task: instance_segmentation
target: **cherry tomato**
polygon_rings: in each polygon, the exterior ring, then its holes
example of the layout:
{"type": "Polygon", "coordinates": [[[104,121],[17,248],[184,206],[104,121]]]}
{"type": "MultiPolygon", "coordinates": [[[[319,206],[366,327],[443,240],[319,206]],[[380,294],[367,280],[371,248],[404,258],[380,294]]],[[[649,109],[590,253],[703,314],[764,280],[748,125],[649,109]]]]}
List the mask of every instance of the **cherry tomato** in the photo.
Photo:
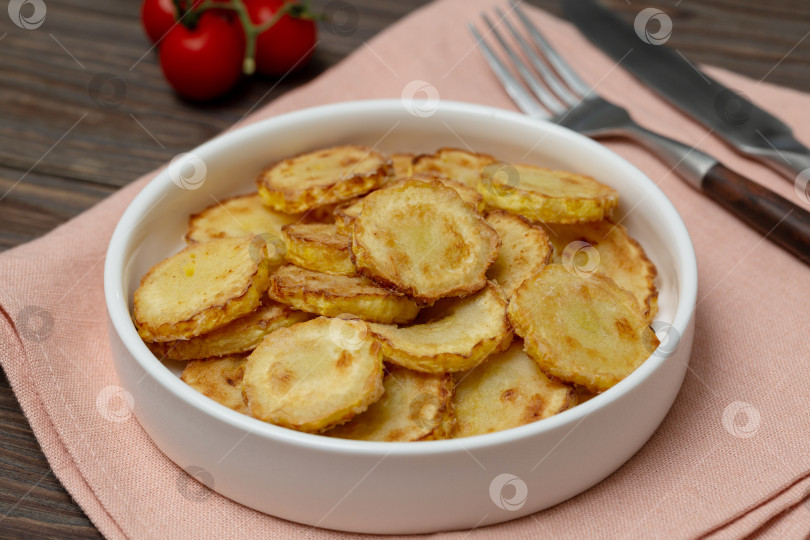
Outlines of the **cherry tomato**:
{"type": "Polygon", "coordinates": [[[176,10],[173,0],[144,0],[141,7],[141,21],[145,31],[154,44],[163,37],[174,25],[176,21],[176,10]]]}
{"type": "MultiPolygon", "coordinates": [[[[271,27],[259,35],[256,44],[255,62],[257,72],[267,75],[281,75],[304,66],[314,51],[317,33],[316,26],[312,20],[296,18],[286,14],[271,27]]],[[[243,0],[247,9],[252,22],[258,25],[272,18],[275,13],[285,4],[285,0],[243,0]]]]}
{"type": "MultiPolygon", "coordinates": [[[[141,9],[141,20],[145,31],[153,43],[158,43],[174,25],[177,21],[177,12],[174,0],[144,0],[141,9]]],[[[231,10],[216,9],[214,11],[229,20],[233,17],[231,10]]],[[[193,0],[191,3],[196,6],[204,0],[193,0]]],[[[213,0],[214,3],[221,2],[227,2],[230,0],[213,0]]],[[[188,5],[188,0],[184,0],[182,5],[188,5]]]]}
{"type": "Polygon", "coordinates": [[[215,98],[230,90],[240,80],[245,45],[242,31],[237,24],[226,20],[212,12],[208,11],[201,15],[194,29],[190,30],[181,24],[174,26],[163,40],[160,49],[160,63],[165,77],[178,93],[189,99],[202,101],[215,98]]]}

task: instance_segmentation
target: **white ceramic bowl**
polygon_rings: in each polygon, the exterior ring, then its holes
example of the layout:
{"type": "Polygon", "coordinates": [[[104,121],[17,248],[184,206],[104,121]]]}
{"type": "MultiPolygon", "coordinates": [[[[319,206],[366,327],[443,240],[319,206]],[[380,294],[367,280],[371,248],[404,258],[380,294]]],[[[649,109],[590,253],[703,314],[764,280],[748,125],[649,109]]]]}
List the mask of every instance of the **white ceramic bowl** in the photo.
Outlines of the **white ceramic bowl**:
{"type": "Polygon", "coordinates": [[[565,500],[600,482],[626,461],[648,440],[671,406],[683,380],[692,345],[697,276],[694,251],[682,220],[661,191],[639,170],[598,143],[566,129],[506,111],[464,103],[403,103],[397,99],[334,104],[290,113],[225,134],[195,149],[182,167],[165,169],[138,195],[122,217],[112,237],[105,265],[105,290],[115,364],[123,387],[134,396],[134,411],[141,425],[165,454],[182,468],[193,469],[214,490],[244,505],[289,520],[332,529],[374,533],[417,533],[482,526],[527,515],[565,500]],[[292,431],[241,415],[204,397],[179,380],[180,365],[163,365],[139,339],[130,317],[131,298],[140,278],[152,265],[181,248],[188,215],[221,198],[254,190],[253,180],[262,168],[280,158],[321,147],[348,143],[372,145],[384,151],[430,152],[445,146],[469,148],[493,154],[506,161],[542,164],[592,175],[620,192],[619,216],[657,266],[660,310],[655,326],[664,343],[643,365],[612,389],[579,406],[548,419],[514,429],[466,439],[409,443],[378,443],[335,439],[292,431]]]}

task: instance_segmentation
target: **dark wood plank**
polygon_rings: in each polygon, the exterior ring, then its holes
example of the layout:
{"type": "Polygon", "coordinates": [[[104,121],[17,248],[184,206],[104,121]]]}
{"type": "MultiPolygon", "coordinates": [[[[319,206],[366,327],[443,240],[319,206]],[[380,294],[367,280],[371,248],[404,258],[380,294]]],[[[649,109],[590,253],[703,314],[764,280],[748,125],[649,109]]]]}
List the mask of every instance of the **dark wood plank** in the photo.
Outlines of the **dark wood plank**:
{"type": "MultiPolygon", "coordinates": [[[[319,47],[310,65],[302,72],[284,80],[258,79],[247,82],[218,102],[201,106],[182,101],[173,94],[161,76],[156,55],[139,28],[137,0],[104,3],[85,0],[49,0],[47,23],[37,32],[22,31],[0,16],[0,56],[0,198],[0,251],[37,238],[112,193],[115,189],[222,131],[249,111],[312,79],[422,2],[368,2],[357,5],[357,28],[339,35],[322,23],[319,47]],[[119,103],[101,100],[92,91],[93,77],[110,73],[126,87],[126,98],[119,103]],[[60,42],[76,60],[61,48],[60,42]]],[[[97,530],[55,478],[4,376],[0,380],[0,537],[71,538],[100,537],[97,530]]],[[[329,1],[312,2],[316,10],[323,10],[329,1]]]]}
{"type": "MultiPolygon", "coordinates": [[[[810,78],[806,77],[810,61],[810,3],[800,0],[779,0],[764,2],[757,0],[646,0],[642,3],[623,0],[599,0],[606,6],[619,13],[631,24],[641,9],[649,7],[657,8],[670,16],[673,24],[672,34],[666,44],[677,49],[693,62],[720,66],[753,78],[810,92],[810,78]]],[[[559,0],[530,0],[534,4],[560,16],[559,0]]]]}
{"type": "MultiPolygon", "coordinates": [[[[0,62],[4,83],[0,89],[3,122],[0,126],[0,163],[10,168],[25,170],[47,153],[35,168],[40,174],[85,180],[119,187],[174,156],[212,137],[243,117],[246,112],[309,80],[336,62],[417,3],[384,3],[357,12],[357,27],[339,35],[330,31],[330,24],[321,24],[320,42],[313,63],[303,71],[279,81],[267,79],[246,80],[234,92],[212,104],[201,105],[184,102],[172,93],[161,75],[156,55],[137,22],[138,2],[130,0],[126,15],[117,9],[112,13],[94,8],[90,2],[49,2],[46,23],[35,31],[22,30],[0,16],[0,34],[8,32],[0,44],[4,55],[0,62]],[[109,89],[116,84],[122,94],[119,99],[111,99],[99,92],[100,82],[105,80],[109,89]]],[[[328,1],[313,2],[316,11],[323,11],[328,1]]]]}
{"type": "MultiPolygon", "coordinates": [[[[0,251],[41,236],[134,179],[219,133],[251,110],[308,81],[361,46],[375,34],[428,0],[351,0],[356,13],[356,26],[332,32],[328,23],[321,24],[320,42],[314,59],[303,72],[282,80],[253,79],[213,104],[195,105],[176,98],[163,79],[155,56],[137,21],[140,1],[47,0],[47,20],[37,31],[26,31],[12,24],[4,12],[0,13],[0,164],[0,251]],[[121,99],[107,99],[96,91],[102,79],[126,90],[121,99]]],[[[671,16],[674,30],[669,43],[694,62],[721,66],[758,79],[810,92],[810,79],[806,75],[810,61],[810,4],[803,0],[686,0],[679,1],[647,0],[642,4],[622,0],[602,0],[630,22],[643,7],[657,7],[671,16]]],[[[3,375],[0,379],[0,537],[99,537],[96,530],[53,475],[3,375]]],[[[559,0],[533,0],[534,4],[559,15],[559,0]]],[[[313,0],[314,10],[322,12],[332,0],[313,0]]],[[[447,24],[462,24],[462,20],[449,20],[447,24]]]]}
{"type": "Polygon", "coordinates": [[[89,182],[44,175],[35,172],[27,173],[0,166],[0,195],[7,194],[0,204],[0,250],[9,248],[40,237],[62,223],[79,214],[97,202],[115,191],[116,187],[89,182]]]}

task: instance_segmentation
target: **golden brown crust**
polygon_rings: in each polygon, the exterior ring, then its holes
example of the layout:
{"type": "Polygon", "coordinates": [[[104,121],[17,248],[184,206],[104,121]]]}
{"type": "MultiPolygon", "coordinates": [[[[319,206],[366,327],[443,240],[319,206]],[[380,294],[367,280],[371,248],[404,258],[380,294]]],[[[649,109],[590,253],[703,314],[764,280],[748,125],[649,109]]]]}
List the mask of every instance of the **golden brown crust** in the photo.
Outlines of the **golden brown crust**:
{"type": "Polygon", "coordinates": [[[482,169],[496,160],[488,154],[472,152],[455,148],[442,148],[431,154],[424,154],[413,158],[412,174],[423,173],[434,173],[462,183],[476,190],[482,169]]]}
{"type": "MultiPolygon", "coordinates": [[[[395,181],[389,182],[386,187],[401,185],[408,180],[418,180],[426,182],[437,181],[448,187],[453,188],[463,201],[475,208],[479,213],[484,211],[485,205],[483,198],[476,190],[463,183],[453,180],[435,173],[417,173],[412,176],[406,177],[400,177],[395,181]]],[[[354,220],[359,216],[362,210],[364,197],[359,197],[337,206],[334,211],[334,221],[340,234],[352,236],[354,220]]]]}
{"type": "Polygon", "coordinates": [[[259,236],[249,237],[225,238],[188,246],[180,252],[158,263],[142,278],[140,286],[134,293],[133,317],[141,338],[148,342],[156,342],[189,339],[224,326],[239,317],[254,311],[259,305],[269,282],[269,263],[266,244],[259,236]]]}
{"type": "Polygon", "coordinates": [[[527,165],[510,165],[487,155],[447,147],[420,157],[405,153],[382,154],[364,146],[345,145],[299,154],[272,165],[257,178],[258,193],[228,198],[189,217],[188,248],[155,266],[144,276],[134,298],[133,319],[146,344],[160,359],[189,360],[181,379],[204,394],[233,409],[288,428],[335,437],[377,441],[417,441],[477,435],[531,423],[582,403],[630,374],[659,344],[648,323],[657,312],[656,270],[638,243],[608,219],[619,198],[615,191],[589,177],[527,165]],[[593,251],[601,257],[582,260],[593,251]],[[383,379],[383,357],[389,362],[383,379]]]}
{"type": "Polygon", "coordinates": [[[520,426],[550,417],[575,405],[574,389],[568,385],[549,379],[523,350],[521,342],[517,339],[507,351],[492,356],[475,368],[459,376],[453,403],[457,424],[451,435],[455,438],[484,434],[520,426]]]}
{"type": "Polygon", "coordinates": [[[381,399],[373,404],[364,412],[347,423],[333,429],[325,434],[334,437],[358,440],[399,442],[423,440],[432,440],[446,437],[455,425],[452,406],[453,380],[449,374],[431,374],[421,373],[388,364],[383,381],[385,391],[381,399]]]}
{"type": "Polygon", "coordinates": [[[506,318],[506,300],[500,288],[495,283],[488,283],[484,289],[470,296],[460,299],[443,299],[430,308],[424,309],[416,323],[410,326],[399,327],[381,324],[369,324],[370,331],[382,345],[385,358],[391,362],[413,370],[430,373],[454,372],[470,369],[482,362],[487,356],[502,346],[505,340],[511,340],[511,329],[506,318]]]}
{"type": "Polygon", "coordinates": [[[301,216],[293,214],[287,214],[274,211],[264,205],[258,193],[252,193],[228,198],[213,204],[198,213],[192,214],[189,218],[189,227],[185,239],[189,244],[203,242],[220,238],[259,235],[268,234],[280,239],[281,227],[287,224],[297,222],[301,216]]]}
{"type": "Polygon", "coordinates": [[[246,363],[246,355],[233,355],[217,358],[195,360],[188,363],[180,378],[194,389],[213,400],[240,413],[248,414],[247,405],[243,395],[243,380],[246,363]]]}
{"type": "MultiPolygon", "coordinates": [[[[470,186],[459,181],[448,178],[437,173],[429,173],[423,172],[421,173],[415,173],[409,178],[412,180],[419,180],[425,182],[437,181],[455,191],[463,201],[480,213],[485,210],[485,204],[483,198],[477,190],[470,186]]],[[[410,180],[406,178],[388,185],[394,185],[410,180]]]]}
{"type": "Polygon", "coordinates": [[[362,209],[363,203],[365,197],[358,197],[342,204],[336,207],[334,213],[334,219],[338,232],[347,236],[352,236],[354,220],[359,216],[362,209]]]}
{"type": "Polygon", "coordinates": [[[628,375],[653,353],[658,344],[658,340],[640,310],[634,296],[618,287],[610,278],[599,274],[581,276],[559,264],[550,264],[520,286],[510,301],[508,309],[509,319],[516,333],[523,337],[526,353],[534,359],[545,373],[564,381],[584,386],[595,392],[606,390],[628,375]]]}
{"type": "Polygon", "coordinates": [[[301,267],[320,272],[338,275],[352,276],[356,275],[356,270],[350,258],[349,237],[339,233],[336,224],[310,223],[286,225],[282,229],[282,236],[286,249],[286,257],[287,261],[301,267]]]}
{"type": "Polygon", "coordinates": [[[351,244],[352,258],[359,273],[425,303],[449,296],[464,296],[482,288],[486,282],[485,271],[497,257],[500,241],[496,233],[477,212],[465,203],[454,190],[437,181],[406,180],[402,183],[373,192],[365,198],[362,210],[354,225],[351,244]]]}
{"type": "Polygon", "coordinates": [[[550,232],[549,237],[554,247],[553,261],[583,272],[599,272],[611,278],[616,284],[634,295],[647,319],[651,321],[657,313],[657,298],[658,294],[655,284],[657,270],[639,243],[629,235],[624,226],[607,220],[593,223],[570,225],[546,225],[550,232]]]}
{"type": "Polygon", "coordinates": [[[286,305],[268,300],[255,311],[241,317],[218,329],[187,340],[176,340],[149,344],[150,349],[159,359],[191,360],[225,356],[250,352],[260,343],[264,336],[278,328],[305,321],[312,317],[309,314],[295,310],[286,305]]]}
{"type": "Polygon", "coordinates": [[[513,215],[503,211],[498,210],[487,213],[486,218],[487,222],[495,229],[501,240],[501,247],[498,257],[487,271],[488,278],[494,280],[502,287],[507,298],[511,298],[517,287],[547,264],[552,252],[548,237],[543,229],[532,225],[522,217],[513,215]]]}
{"type": "Polygon", "coordinates": [[[320,318],[277,330],[266,337],[248,358],[244,378],[244,392],[251,415],[258,419],[295,430],[310,432],[320,432],[350,420],[380,398],[383,393],[383,363],[380,345],[371,339],[364,339],[347,347],[329,331],[338,319],[320,318]]]}
{"type": "Polygon", "coordinates": [[[291,213],[305,212],[314,208],[350,199],[363,194],[385,183],[393,174],[393,165],[390,158],[368,147],[347,145],[318,150],[283,160],[263,172],[257,179],[258,190],[265,204],[277,211],[291,213]]]}
{"type": "Polygon", "coordinates": [[[394,178],[397,179],[410,177],[413,172],[413,166],[414,154],[408,153],[391,153],[390,156],[392,160],[394,171],[394,178]]]}
{"type": "Polygon", "coordinates": [[[291,265],[286,265],[275,272],[271,277],[268,295],[275,300],[289,305],[302,311],[332,317],[336,317],[343,314],[351,314],[367,321],[387,323],[408,323],[416,317],[419,311],[418,305],[411,299],[398,293],[383,288],[367,278],[359,276],[339,276],[316,272],[291,265]]]}
{"type": "Polygon", "coordinates": [[[344,201],[321,205],[308,210],[304,214],[299,214],[302,218],[295,223],[334,223],[334,211],[339,205],[343,204],[344,201]]]}
{"type": "Polygon", "coordinates": [[[477,188],[488,205],[517,215],[521,215],[534,222],[567,224],[601,220],[610,217],[612,210],[618,205],[618,194],[612,188],[586,176],[564,171],[554,170],[523,164],[512,165],[500,164],[489,172],[485,171],[479,180],[477,188]],[[506,179],[499,179],[500,174],[506,179]]]}

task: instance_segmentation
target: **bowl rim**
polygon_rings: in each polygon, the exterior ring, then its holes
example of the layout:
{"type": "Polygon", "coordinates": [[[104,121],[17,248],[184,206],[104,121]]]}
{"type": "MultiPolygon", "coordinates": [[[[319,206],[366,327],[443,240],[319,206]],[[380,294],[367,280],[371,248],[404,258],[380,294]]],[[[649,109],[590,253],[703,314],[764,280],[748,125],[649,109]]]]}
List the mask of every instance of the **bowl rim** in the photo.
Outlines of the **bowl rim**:
{"type": "MultiPolygon", "coordinates": [[[[580,423],[592,413],[620,399],[636,387],[670,358],[677,348],[681,336],[685,335],[694,312],[697,292],[697,267],[694,249],[685,225],[670,201],[653,181],[631,163],[601,144],[567,128],[515,112],[484,105],[442,100],[428,105],[447,114],[475,115],[485,120],[494,118],[538,129],[547,135],[573,141],[643,181],[648,189],[645,197],[659,209],[674,241],[671,251],[677,254],[673,261],[677,266],[678,284],[677,305],[670,326],[675,330],[677,341],[665,350],[657,349],[634,371],[610,389],[575,407],[543,420],[497,432],[456,439],[399,443],[395,442],[357,441],[300,432],[270,424],[232,410],[204,396],[184,383],[154,356],[138,335],[131,318],[128,299],[124,293],[124,270],[131,255],[132,233],[143,215],[162,199],[162,193],[171,187],[172,181],[165,167],[135,196],[122,215],[111,237],[106,255],[104,273],[104,291],[108,314],[113,329],[134,360],[160,387],[188,405],[228,426],[267,440],[335,453],[379,456],[418,456],[464,452],[507,444],[580,423]]],[[[236,142],[256,136],[275,124],[295,123],[325,115],[347,115],[402,112],[408,114],[400,99],[380,99],[341,102],[300,109],[269,118],[223,133],[192,150],[197,155],[213,151],[224,141],[236,142]]]]}

